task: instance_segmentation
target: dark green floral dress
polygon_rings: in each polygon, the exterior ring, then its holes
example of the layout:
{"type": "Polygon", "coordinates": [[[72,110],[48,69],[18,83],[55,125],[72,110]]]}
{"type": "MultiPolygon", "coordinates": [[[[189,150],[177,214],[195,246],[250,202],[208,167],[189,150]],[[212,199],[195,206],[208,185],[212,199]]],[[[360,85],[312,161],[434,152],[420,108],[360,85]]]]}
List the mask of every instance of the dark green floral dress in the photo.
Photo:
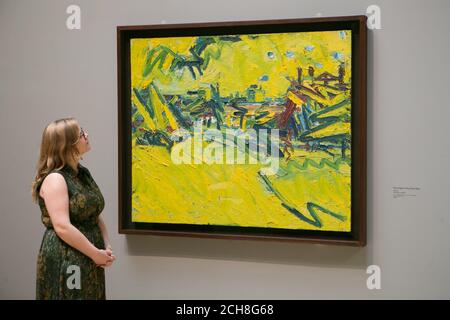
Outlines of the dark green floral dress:
{"type": "MultiPolygon", "coordinates": [[[[36,299],[105,299],[105,278],[104,269],[98,266],[88,257],[66,243],[58,237],[53,228],[44,200],[39,196],[39,204],[42,214],[42,221],[46,228],[38,256],[37,267],[36,299]]],[[[104,243],[101,231],[98,225],[98,218],[104,207],[104,199],[98,187],[88,169],[79,164],[77,172],[67,165],[60,170],[52,170],[63,175],[67,184],[69,197],[69,210],[71,223],[83,233],[97,248],[104,249],[104,243]]]]}

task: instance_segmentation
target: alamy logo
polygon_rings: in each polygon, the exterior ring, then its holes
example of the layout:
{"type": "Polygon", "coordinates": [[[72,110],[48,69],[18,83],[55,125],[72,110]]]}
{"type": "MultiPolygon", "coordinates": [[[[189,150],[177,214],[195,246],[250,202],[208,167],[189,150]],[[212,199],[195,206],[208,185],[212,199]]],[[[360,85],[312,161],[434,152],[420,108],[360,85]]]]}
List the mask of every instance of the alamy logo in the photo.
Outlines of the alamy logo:
{"type": "Polygon", "coordinates": [[[80,290],[81,288],[81,274],[80,267],[76,265],[70,265],[67,269],[66,273],[71,275],[67,278],[66,283],[68,289],[76,289],[80,290]]]}
{"type": "Polygon", "coordinates": [[[377,265],[371,265],[367,267],[366,273],[371,275],[367,278],[366,284],[368,289],[370,290],[377,289],[381,289],[381,270],[379,266],[377,265]]]}
{"type": "Polygon", "coordinates": [[[377,29],[381,29],[381,10],[379,6],[377,5],[371,5],[366,9],[366,13],[368,17],[367,21],[367,25],[368,29],[372,30],[377,29]]]}
{"type": "Polygon", "coordinates": [[[71,5],[67,7],[66,12],[67,14],[71,14],[67,17],[66,21],[66,25],[67,29],[72,30],[80,30],[81,28],[81,10],[79,6],[77,5],[71,5]]]}
{"type": "Polygon", "coordinates": [[[203,132],[202,124],[200,122],[195,124],[192,135],[186,130],[182,129],[172,132],[170,137],[172,141],[179,142],[171,149],[171,159],[174,164],[226,164],[230,165],[239,164],[261,164],[266,166],[261,169],[261,173],[265,175],[273,175],[277,173],[279,168],[279,130],[275,129],[270,130],[264,129],[255,130],[250,128],[245,131],[238,129],[237,130],[227,129],[223,132],[216,129],[209,129],[203,132]]]}

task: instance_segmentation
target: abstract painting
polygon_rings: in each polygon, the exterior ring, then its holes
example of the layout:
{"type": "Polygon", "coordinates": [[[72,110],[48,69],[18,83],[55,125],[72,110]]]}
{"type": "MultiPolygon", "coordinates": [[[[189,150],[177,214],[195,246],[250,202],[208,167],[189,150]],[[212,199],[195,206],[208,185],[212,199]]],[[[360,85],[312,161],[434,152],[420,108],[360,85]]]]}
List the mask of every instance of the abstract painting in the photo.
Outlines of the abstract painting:
{"type": "Polygon", "coordinates": [[[166,26],[140,29],[122,27],[119,32],[127,32],[126,45],[118,46],[126,51],[126,67],[120,77],[126,76],[126,81],[119,79],[121,93],[119,103],[122,127],[119,134],[128,136],[121,145],[128,159],[122,159],[123,173],[129,173],[129,178],[121,180],[120,185],[126,185],[127,200],[121,204],[128,213],[120,218],[123,228],[173,235],[206,235],[223,237],[278,238],[307,240],[319,242],[324,240],[361,245],[364,241],[360,227],[363,220],[362,213],[356,215],[353,199],[355,188],[365,178],[354,170],[354,161],[364,153],[355,142],[355,124],[359,133],[361,124],[355,116],[361,115],[361,82],[361,50],[358,46],[363,27],[359,19],[327,20],[324,28],[319,22],[278,21],[272,31],[270,22],[255,24],[240,23],[232,29],[229,23],[166,26]]]}

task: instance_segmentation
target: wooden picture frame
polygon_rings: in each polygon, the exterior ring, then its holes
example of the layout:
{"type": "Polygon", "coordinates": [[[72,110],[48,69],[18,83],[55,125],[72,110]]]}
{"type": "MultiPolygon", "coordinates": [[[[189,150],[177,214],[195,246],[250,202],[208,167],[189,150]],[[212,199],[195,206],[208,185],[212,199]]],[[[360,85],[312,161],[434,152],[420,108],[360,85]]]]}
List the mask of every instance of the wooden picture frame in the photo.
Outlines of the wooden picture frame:
{"type": "Polygon", "coordinates": [[[323,18],[130,26],[117,26],[118,115],[119,233],[262,240],[291,241],[342,245],[365,246],[366,240],[366,16],[348,16],[323,18]],[[170,170],[169,153],[178,144],[190,138],[172,139],[175,130],[193,128],[194,124],[206,128],[229,129],[240,134],[254,128],[279,130],[277,153],[267,154],[267,159],[281,155],[281,168],[285,175],[268,176],[257,171],[260,177],[251,174],[255,167],[238,171],[243,176],[232,183],[226,179],[237,176],[235,169],[207,166],[197,176],[187,169],[170,170]],[[226,180],[220,181],[212,168],[217,168],[226,180]],[[270,96],[279,87],[287,93],[270,96]],[[255,85],[246,83],[248,77],[254,77],[255,85]],[[189,195],[189,186],[198,193],[189,195]],[[187,177],[176,177],[180,172],[187,177]],[[240,193],[247,186],[249,191],[240,193]]]}

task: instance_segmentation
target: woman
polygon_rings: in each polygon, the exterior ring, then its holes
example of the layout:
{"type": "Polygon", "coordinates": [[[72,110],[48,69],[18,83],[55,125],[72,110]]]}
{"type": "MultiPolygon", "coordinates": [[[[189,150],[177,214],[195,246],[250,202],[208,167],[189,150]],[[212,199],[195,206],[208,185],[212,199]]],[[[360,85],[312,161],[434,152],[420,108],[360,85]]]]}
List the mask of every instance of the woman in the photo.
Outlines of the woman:
{"type": "Polygon", "coordinates": [[[88,134],[82,129],[74,118],[56,120],[46,127],[43,133],[36,176],[32,186],[32,192],[33,200],[39,204],[42,213],[41,219],[46,228],[38,256],[36,299],[105,299],[105,281],[104,268],[110,266],[115,260],[110,243],[105,223],[100,215],[104,207],[104,199],[96,183],[87,168],[83,167],[79,162],[83,155],[91,149],[88,138],[88,134]]]}

